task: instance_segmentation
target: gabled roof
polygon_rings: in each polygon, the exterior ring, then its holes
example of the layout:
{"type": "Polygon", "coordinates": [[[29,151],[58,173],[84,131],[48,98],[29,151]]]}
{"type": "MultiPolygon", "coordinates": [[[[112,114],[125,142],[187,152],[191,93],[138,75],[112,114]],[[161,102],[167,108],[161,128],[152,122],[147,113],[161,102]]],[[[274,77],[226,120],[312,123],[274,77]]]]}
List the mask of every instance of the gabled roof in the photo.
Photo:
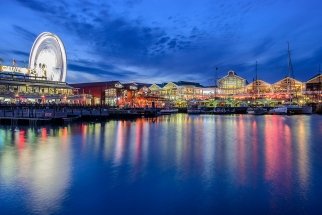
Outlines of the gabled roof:
{"type": "Polygon", "coordinates": [[[160,89],[164,87],[166,84],[166,83],[159,84],[155,83],[154,84],[150,84],[152,85],[148,87],[150,88],[152,87],[155,86],[160,89]]]}
{"type": "Polygon", "coordinates": [[[317,74],[308,80],[306,83],[313,81],[313,80],[318,78],[321,80],[318,80],[322,82],[322,74],[320,73],[321,74],[317,74]]]}
{"type": "Polygon", "coordinates": [[[183,81],[180,81],[176,82],[171,82],[177,85],[178,86],[189,86],[200,87],[204,87],[199,83],[195,82],[183,81]]]}
{"type": "Polygon", "coordinates": [[[248,86],[252,86],[254,84],[259,83],[267,85],[271,85],[271,84],[262,80],[256,80],[252,82],[248,84],[247,84],[246,88],[248,86]]]}
{"type": "Polygon", "coordinates": [[[227,75],[217,80],[220,81],[226,78],[230,77],[234,77],[238,78],[242,80],[245,80],[246,82],[246,79],[239,76],[238,76],[236,72],[232,70],[229,70],[227,75]]]}
{"type": "Polygon", "coordinates": [[[274,83],[273,85],[279,84],[280,83],[287,79],[292,80],[290,81],[294,81],[298,83],[303,84],[302,82],[291,77],[287,76],[286,77],[274,83]]]}

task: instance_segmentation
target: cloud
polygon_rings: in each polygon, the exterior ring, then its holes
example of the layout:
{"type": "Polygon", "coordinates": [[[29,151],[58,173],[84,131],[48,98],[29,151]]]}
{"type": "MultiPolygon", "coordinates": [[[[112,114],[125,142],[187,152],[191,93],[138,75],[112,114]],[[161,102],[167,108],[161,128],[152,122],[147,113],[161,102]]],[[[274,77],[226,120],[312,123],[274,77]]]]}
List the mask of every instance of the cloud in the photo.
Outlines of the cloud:
{"type": "Polygon", "coordinates": [[[16,33],[21,38],[23,38],[27,40],[28,41],[33,41],[36,37],[37,35],[33,33],[25,28],[21,27],[22,26],[13,25],[12,27],[16,33]]]}
{"type": "MultiPolygon", "coordinates": [[[[268,0],[257,1],[249,0],[188,1],[178,0],[174,1],[166,0],[156,2],[152,4],[150,0],[91,1],[87,0],[77,1],[47,1],[33,0],[27,1],[17,0],[22,6],[31,10],[40,17],[38,21],[45,20],[55,26],[54,30],[60,32],[64,37],[68,37],[67,44],[69,54],[69,70],[92,74],[97,74],[97,78],[120,79],[132,79],[141,78],[154,80],[171,79],[175,80],[188,78],[197,81],[202,81],[214,77],[214,68],[219,67],[223,76],[228,69],[233,69],[250,80],[254,75],[254,64],[258,59],[262,77],[273,81],[285,75],[287,68],[284,43],[291,39],[295,44],[304,41],[313,41],[302,46],[301,53],[307,53],[294,61],[295,67],[302,71],[313,70],[311,65],[320,60],[319,50],[311,54],[309,53],[317,48],[315,44],[322,35],[322,31],[317,28],[322,22],[296,19],[298,23],[289,23],[300,13],[302,18],[309,14],[312,20],[319,17],[319,13],[315,11],[316,6],[305,5],[307,10],[299,10],[304,7],[298,2],[291,6],[298,10],[286,10],[282,9],[289,6],[289,2],[268,0]],[[306,33],[311,29],[315,34],[302,33],[304,28],[306,33]]],[[[30,40],[36,38],[29,26],[33,25],[29,23],[12,26],[16,33],[21,35],[25,39],[30,40]]],[[[305,74],[300,73],[299,77],[305,79],[305,74]]]]}
{"type": "Polygon", "coordinates": [[[16,50],[12,50],[11,52],[12,54],[24,57],[29,57],[29,53],[22,51],[16,50]]]}

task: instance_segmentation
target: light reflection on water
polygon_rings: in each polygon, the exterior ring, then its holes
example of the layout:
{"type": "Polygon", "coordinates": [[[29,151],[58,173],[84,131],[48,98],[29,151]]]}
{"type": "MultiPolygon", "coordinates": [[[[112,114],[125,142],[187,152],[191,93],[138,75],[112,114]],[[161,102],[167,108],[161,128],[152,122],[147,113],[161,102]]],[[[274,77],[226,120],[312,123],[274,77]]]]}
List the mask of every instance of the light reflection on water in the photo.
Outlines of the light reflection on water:
{"type": "Polygon", "coordinates": [[[74,124],[63,127],[19,128],[13,129],[0,127],[0,212],[16,214],[49,214],[102,213],[108,211],[119,214],[133,212],[140,214],[176,214],[180,213],[191,214],[236,213],[240,212],[277,213],[307,213],[321,211],[318,190],[322,189],[321,182],[322,154],[321,138],[322,116],[316,116],[202,116],[177,115],[161,117],[154,119],[138,119],[134,121],[112,121],[105,123],[74,124]]]}

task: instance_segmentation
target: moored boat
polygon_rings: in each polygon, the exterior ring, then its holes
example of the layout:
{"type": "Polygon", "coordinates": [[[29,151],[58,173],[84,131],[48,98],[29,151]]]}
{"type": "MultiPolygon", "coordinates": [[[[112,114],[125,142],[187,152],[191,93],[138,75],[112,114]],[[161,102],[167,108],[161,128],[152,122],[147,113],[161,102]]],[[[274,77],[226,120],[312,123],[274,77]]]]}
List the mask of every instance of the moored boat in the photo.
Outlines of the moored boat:
{"type": "Polygon", "coordinates": [[[268,110],[266,108],[258,107],[256,108],[251,108],[247,109],[247,113],[253,115],[263,115],[268,113],[268,110]]]}
{"type": "Polygon", "coordinates": [[[188,109],[187,112],[189,114],[202,114],[205,112],[201,109],[188,109]]]}
{"type": "Polygon", "coordinates": [[[279,106],[279,107],[274,108],[268,111],[268,114],[279,115],[286,115],[287,113],[287,109],[288,111],[287,107],[283,106],[279,106]]]}
{"type": "Polygon", "coordinates": [[[306,106],[292,105],[288,105],[286,106],[287,108],[287,114],[291,115],[308,114],[312,114],[313,110],[312,112],[312,107],[310,106],[306,106]]]}
{"type": "Polygon", "coordinates": [[[255,112],[254,108],[247,108],[247,114],[254,114],[255,112]]]}
{"type": "Polygon", "coordinates": [[[163,115],[168,115],[176,113],[178,113],[178,109],[162,109],[161,111],[160,109],[160,114],[163,115]]]}
{"type": "Polygon", "coordinates": [[[215,109],[214,107],[213,113],[217,115],[229,114],[233,114],[237,113],[236,110],[236,108],[228,107],[216,107],[215,109]]]}

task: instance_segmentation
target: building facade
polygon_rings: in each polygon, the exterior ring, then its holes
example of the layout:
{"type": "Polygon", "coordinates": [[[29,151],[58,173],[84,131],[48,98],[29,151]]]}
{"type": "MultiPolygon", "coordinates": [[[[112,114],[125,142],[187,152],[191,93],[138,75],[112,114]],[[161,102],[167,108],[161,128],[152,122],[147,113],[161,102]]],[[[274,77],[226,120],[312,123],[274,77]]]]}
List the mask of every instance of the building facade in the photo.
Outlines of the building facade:
{"type": "Polygon", "coordinates": [[[240,94],[245,92],[245,87],[247,83],[246,79],[243,78],[237,75],[234,71],[230,70],[227,75],[222,78],[219,79],[217,83],[218,88],[219,90],[219,94],[226,95],[231,95],[240,94]]]}
{"type": "Polygon", "coordinates": [[[77,95],[72,87],[65,82],[67,73],[67,67],[66,52],[63,43],[57,35],[45,31],[38,36],[32,46],[29,58],[29,65],[26,67],[18,67],[16,62],[14,59],[12,66],[3,65],[0,61],[0,102],[3,103],[77,103],[90,97],[89,95],[81,96],[77,95]],[[51,56],[47,56],[49,52],[51,56]]]}

